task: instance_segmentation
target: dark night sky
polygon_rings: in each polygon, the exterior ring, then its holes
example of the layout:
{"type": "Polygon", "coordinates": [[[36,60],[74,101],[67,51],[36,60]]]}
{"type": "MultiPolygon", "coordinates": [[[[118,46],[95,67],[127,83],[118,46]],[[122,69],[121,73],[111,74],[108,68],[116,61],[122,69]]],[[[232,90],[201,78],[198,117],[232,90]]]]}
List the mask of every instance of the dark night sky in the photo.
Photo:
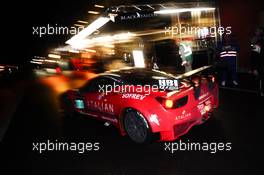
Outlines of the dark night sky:
{"type": "Polygon", "coordinates": [[[57,24],[59,26],[72,26],[77,19],[87,19],[89,15],[88,15],[87,11],[92,8],[91,5],[94,4],[90,1],[77,1],[67,2],[60,0],[55,1],[49,0],[44,1],[37,1],[34,3],[27,2],[25,1],[17,3],[11,2],[2,6],[2,8],[9,9],[4,12],[1,12],[2,22],[2,37],[4,37],[4,47],[0,62],[13,63],[18,63],[23,62],[31,56],[36,55],[42,55],[46,54],[49,48],[55,47],[59,45],[64,43],[70,36],[64,35],[47,35],[41,38],[37,35],[33,35],[33,27],[42,26],[47,26],[47,24],[54,26],[57,24]]]}

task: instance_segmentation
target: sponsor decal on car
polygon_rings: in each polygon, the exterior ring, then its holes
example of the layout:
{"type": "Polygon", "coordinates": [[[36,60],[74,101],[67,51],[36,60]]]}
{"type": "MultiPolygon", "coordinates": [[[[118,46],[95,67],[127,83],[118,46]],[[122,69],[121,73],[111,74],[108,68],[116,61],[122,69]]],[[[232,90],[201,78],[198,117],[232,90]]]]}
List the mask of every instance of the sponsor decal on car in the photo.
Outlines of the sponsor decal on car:
{"type": "Polygon", "coordinates": [[[89,100],[87,100],[87,107],[93,109],[97,110],[101,112],[104,112],[112,114],[114,113],[114,109],[113,104],[112,104],[101,102],[89,100]]]}
{"type": "Polygon", "coordinates": [[[208,96],[209,94],[209,92],[208,92],[204,94],[199,97],[199,101],[200,100],[208,96]]]}
{"type": "Polygon", "coordinates": [[[122,98],[131,99],[142,100],[147,96],[145,95],[138,94],[132,93],[126,93],[128,94],[124,94],[123,93],[122,98]]]}
{"type": "Polygon", "coordinates": [[[183,110],[181,115],[176,116],[175,119],[176,120],[181,120],[191,116],[191,113],[189,112],[185,112],[187,111],[183,110]]]}
{"type": "Polygon", "coordinates": [[[155,114],[151,114],[150,118],[150,122],[152,122],[158,125],[159,127],[160,124],[159,123],[158,116],[155,114]]]}
{"type": "Polygon", "coordinates": [[[162,89],[176,90],[179,89],[179,84],[178,80],[175,79],[171,80],[166,79],[162,79],[160,80],[159,81],[159,88],[162,89]]]}
{"type": "Polygon", "coordinates": [[[199,111],[200,111],[201,115],[204,115],[206,113],[205,106],[204,104],[200,104],[197,106],[199,111]]]}
{"type": "Polygon", "coordinates": [[[75,99],[75,105],[77,109],[84,109],[84,104],[83,100],[81,100],[77,99],[76,101],[75,99]]]}

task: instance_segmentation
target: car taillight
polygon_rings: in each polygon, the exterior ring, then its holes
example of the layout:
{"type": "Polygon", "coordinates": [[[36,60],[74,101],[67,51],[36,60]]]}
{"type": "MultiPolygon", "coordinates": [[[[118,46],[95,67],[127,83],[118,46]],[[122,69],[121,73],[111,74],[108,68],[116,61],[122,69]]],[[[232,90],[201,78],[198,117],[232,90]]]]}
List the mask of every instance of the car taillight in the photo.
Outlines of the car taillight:
{"type": "Polygon", "coordinates": [[[174,107],[174,101],[170,99],[167,99],[163,97],[156,97],[156,100],[165,108],[170,109],[174,107]]]}
{"type": "Polygon", "coordinates": [[[209,112],[211,109],[211,107],[209,105],[204,107],[205,111],[209,112]]]}
{"type": "Polygon", "coordinates": [[[162,104],[163,107],[167,109],[174,109],[179,108],[187,104],[188,100],[188,96],[183,96],[185,97],[182,97],[176,100],[168,99],[161,97],[156,97],[156,100],[161,104],[162,104]]]}
{"type": "Polygon", "coordinates": [[[164,105],[165,103],[165,108],[172,108],[174,103],[173,104],[173,100],[167,99],[166,98],[164,105]]]}
{"type": "Polygon", "coordinates": [[[215,78],[216,77],[212,76],[211,80],[214,84],[215,80],[215,78]]]}

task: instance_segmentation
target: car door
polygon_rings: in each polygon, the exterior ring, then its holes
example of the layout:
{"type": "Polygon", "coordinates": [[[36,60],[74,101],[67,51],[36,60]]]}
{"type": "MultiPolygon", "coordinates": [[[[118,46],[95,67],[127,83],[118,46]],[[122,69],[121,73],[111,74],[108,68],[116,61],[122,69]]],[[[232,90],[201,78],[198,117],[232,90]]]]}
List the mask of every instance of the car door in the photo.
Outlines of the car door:
{"type": "Polygon", "coordinates": [[[111,77],[105,77],[104,81],[103,81],[106,91],[105,92],[100,94],[100,101],[101,99],[104,103],[106,107],[105,111],[101,113],[103,118],[104,119],[113,123],[113,124],[117,124],[118,123],[118,119],[122,109],[125,101],[123,100],[126,100],[122,98],[121,85],[122,87],[122,81],[111,77]],[[118,87],[119,85],[119,89],[118,87]]]}
{"type": "Polygon", "coordinates": [[[112,86],[113,85],[115,80],[112,79],[107,77],[99,77],[94,79],[86,85],[85,85],[83,89],[81,90],[85,100],[85,113],[88,115],[105,120],[106,120],[113,123],[117,123],[116,114],[115,110],[116,111],[118,107],[117,103],[115,103],[116,100],[114,99],[118,98],[119,93],[107,92],[106,91],[106,87],[112,86]]]}
{"type": "Polygon", "coordinates": [[[97,102],[98,97],[100,93],[99,91],[98,84],[100,84],[101,78],[102,77],[99,77],[92,80],[87,83],[81,88],[80,87],[80,92],[84,100],[84,104],[85,108],[84,110],[84,114],[97,118],[100,118],[98,107],[97,103],[94,102],[97,102]]]}

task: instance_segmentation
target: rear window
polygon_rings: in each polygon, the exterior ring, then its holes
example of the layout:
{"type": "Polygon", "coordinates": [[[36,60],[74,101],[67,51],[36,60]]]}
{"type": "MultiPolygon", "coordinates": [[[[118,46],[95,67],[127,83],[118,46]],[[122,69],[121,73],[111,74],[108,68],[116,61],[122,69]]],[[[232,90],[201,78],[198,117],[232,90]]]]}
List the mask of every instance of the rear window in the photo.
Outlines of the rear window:
{"type": "Polygon", "coordinates": [[[125,84],[136,85],[143,85],[141,86],[148,85],[159,85],[159,80],[176,80],[174,79],[176,78],[171,75],[167,74],[157,71],[151,71],[147,72],[141,72],[135,73],[131,76],[132,75],[127,76],[129,75],[124,76],[123,79],[125,84]]]}

